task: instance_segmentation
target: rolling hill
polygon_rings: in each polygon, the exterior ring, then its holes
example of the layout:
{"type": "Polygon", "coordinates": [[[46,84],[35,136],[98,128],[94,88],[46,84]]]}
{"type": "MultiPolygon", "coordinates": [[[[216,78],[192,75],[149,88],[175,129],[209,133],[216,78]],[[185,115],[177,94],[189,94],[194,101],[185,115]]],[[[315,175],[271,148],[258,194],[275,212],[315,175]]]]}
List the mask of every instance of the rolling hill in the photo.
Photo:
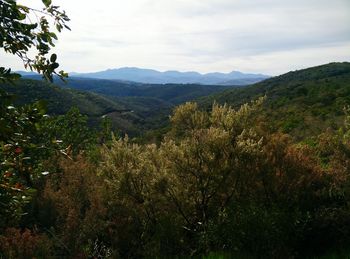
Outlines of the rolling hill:
{"type": "MultiPolygon", "coordinates": [[[[55,84],[64,88],[68,88],[83,91],[93,92],[115,100],[116,99],[120,100],[121,99],[116,97],[141,97],[142,100],[146,97],[157,98],[166,102],[172,105],[177,104],[191,100],[227,89],[234,87],[239,87],[241,86],[223,85],[211,85],[189,84],[144,84],[130,81],[112,80],[90,78],[70,77],[64,82],[61,80],[56,78],[54,82],[55,84]]],[[[41,76],[33,74],[24,74],[23,78],[42,81],[41,76]]]]}
{"type": "Polygon", "coordinates": [[[135,110],[135,106],[129,106],[128,102],[123,102],[113,101],[110,99],[95,93],[59,87],[53,84],[42,81],[26,79],[18,80],[15,85],[0,84],[0,89],[4,90],[16,96],[15,103],[17,105],[22,105],[35,102],[35,101],[42,100],[46,101],[48,114],[53,115],[59,115],[64,114],[72,107],[77,107],[81,113],[88,116],[90,125],[94,127],[98,125],[102,117],[107,116],[111,118],[113,127],[115,129],[122,133],[127,133],[133,136],[141,133],[144,125],[149,125],[145,122],[149,119],[143,116],[143,110],[135,110]]]}
{"type": "Polygon", "coordinates": [[[38,100],[45,100],[47,103],[47,109],[49,114],[64,114],[73,106],[78,107],[81,112],[88,116],[92,125],[96,125],[103,115],[112,119],[113,127],[123,133],[127,133],[132,136],[139,135],[148,130],[165,126],[174,105],[229,88],[231,86],[186,85],[148,85],[130,82],[125,82],[109,80],[72,78],[68,79],[68,84],[64,84],[62,81],[56,80],[54,85],[40,80],[41,78],[37,75],[31,74],[23,77],[33,79],[23,79],[19,81],[14,85],[1,84],[0,88],[17,96],[16,104],[20,105],[34,102],[38,100]]]}
{"type": "Polygon", "coordinates": [[[122,97],[140,97],[144,98],[147,97],[156,98],[172,104],[177,104],[214,93],[233,87],[229,85],[210,85],[188,84],[144,84],[114,80],[94,79],[76,78],[72,77],[67,80],[67,85],[57,80],[56,84],[66,88],[88,91],[104,95],[109,98],[122,97]]]}
{"type": "Polygon", "coordinates": [[[266,95],[267,99],[259,115],[268,120],[272,130],[280,130],[284,132],[297,135],[301,137],[317,134],[328,127],[337,128],[342,125],[343,119],[343,107],[350,104],[350,62],[345,62],[341,63],[333,63],[287,73],[244,88],[230,89],[198,100],[203,107],[209,107],[213,101],[220,103],[226,103],[235,107],[239,107],[242,104],[266,95]]]}
{"type": "Polygon", "coordinates": [[[103,114],[117,110],[123,110],[127,108],[102,96],[92,93],[79,91],[71,89],[65,89],[43,81],[25,79],[17,81],[14,85],[6,84],[0,84],[0,88],[16,96],[15,102],[17,105],[21,105],[34,102],[40,100],[45,100],[47,103],[47,111],[51,114],[65,114],[72,106],[78,107],[82,114],[90,116],[100,116],[103,114]]]}

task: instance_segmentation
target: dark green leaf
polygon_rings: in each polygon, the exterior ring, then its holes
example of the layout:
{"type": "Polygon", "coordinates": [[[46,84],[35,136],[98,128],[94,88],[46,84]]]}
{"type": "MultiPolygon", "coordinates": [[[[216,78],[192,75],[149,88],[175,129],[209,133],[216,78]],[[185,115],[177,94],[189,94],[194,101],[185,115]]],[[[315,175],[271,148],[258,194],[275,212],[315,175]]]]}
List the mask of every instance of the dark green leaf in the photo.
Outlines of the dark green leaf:
{"type": "Polygon", "coordinates": [[[56,54],[52,54],[50,58],[50,60],[52,63],[56,62],[57,58],[57,55],[56,54]]]}
{"type": "Polygon", "coordinates": [[[42,1],[46,7],[49,7],[51,4],[51,0],[42,0],[42,1]]]}

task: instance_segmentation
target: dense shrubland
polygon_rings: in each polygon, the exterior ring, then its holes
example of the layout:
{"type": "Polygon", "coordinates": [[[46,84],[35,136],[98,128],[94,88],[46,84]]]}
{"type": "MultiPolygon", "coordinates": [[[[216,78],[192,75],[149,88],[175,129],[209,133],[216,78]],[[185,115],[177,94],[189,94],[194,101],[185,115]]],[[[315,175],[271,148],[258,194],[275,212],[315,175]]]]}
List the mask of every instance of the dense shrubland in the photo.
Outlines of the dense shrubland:
{"type": "MultiPolygon", "coordinates": [[[[19,142],[16,127],[1,138],[1,206],[8,210],[1,210],[0,252],[4,258],[48,258],[53,257],[84,258],[140,258],[201,256],[213,253],[236,257],[253,257],[279,258],[317,256],[332,253],[349,251],[350,216],[349,201],[350,139],[350,118],[347,114],[344,126],[338,130],[331,129],[298,144],[293,137],[280,132],[266,133],[266,124],[256,116],[263,102],[263,97],[236,110],[226,105],[222,106],[214,103],[210,111],[201,111],[195,103],[187,103],[176,108],[171,118],[171,129],[163,138],[160,144],[137,144],[125,137],[112,136],[107,120],[99,132],[92,132],[86,125],[86,118],[73,109],[66,115],[55,118],[35,117],[34,128],[21,128],[27,141],[19,142]],[[31,171],[29,179],[21,178],[24,157],[31,171]],[[8,147],[13,141],[17,144],[9,154],[8,147]],[[9,164],[10,158],[19,162],[9,164]],[[44,154],[39,150],[48,146],[44,154]]],[[[25,109],[21,107],[13,118],[23,118],[25,109]]],[[[5,115],[13,110],[4,105],[1,110],[5,115]]]]}

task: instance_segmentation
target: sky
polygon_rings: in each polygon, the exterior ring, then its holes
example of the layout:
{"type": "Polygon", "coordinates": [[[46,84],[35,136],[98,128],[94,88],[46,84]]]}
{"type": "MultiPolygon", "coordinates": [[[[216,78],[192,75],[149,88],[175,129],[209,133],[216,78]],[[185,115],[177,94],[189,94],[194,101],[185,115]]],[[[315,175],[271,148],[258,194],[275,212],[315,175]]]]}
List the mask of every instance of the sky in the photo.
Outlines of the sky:
{"type": "MultiPolygon", "coordinates": [[[[61,33],[54,52],[58,54],[60,67],[69,72],[90,72],[122,67],[135,67],[155,69],[162,71],[170,70],[208,72],[229,72],[235,70],[252,73],[262,73],[270,75],[278,75],[289,71],[332,62],[350,61],[350,0],[98,0],[52,0],[53,4],[61,6],[72,20],[68,24],[72,30],[61,33]]],[[[16,70],[23,70],[23,65],[16,57],[0,52],[0,64],[16,70]]],[[[17,0],[32,7],[41,7],[41,0],[17,0]]]]}

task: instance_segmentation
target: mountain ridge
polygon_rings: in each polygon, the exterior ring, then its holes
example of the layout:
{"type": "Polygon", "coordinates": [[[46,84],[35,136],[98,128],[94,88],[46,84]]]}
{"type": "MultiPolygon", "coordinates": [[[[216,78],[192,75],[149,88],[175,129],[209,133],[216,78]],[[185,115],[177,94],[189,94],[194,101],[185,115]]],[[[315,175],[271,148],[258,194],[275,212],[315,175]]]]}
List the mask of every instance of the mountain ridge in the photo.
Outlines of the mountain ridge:
{"type": "Polygon", "coordinates": [[[299,70],[291,71],[282,75],[270,78],[258,83],[244,87],[236,88],[232,88],[207,96],[203,97],[198,100],[202,107],[208,108],[215,102],[222,104],[226,104],[238,108],[243,104],[259,98],[265,95],[267,98],[258,116],[264,115],[263,120],[269,121],[270,128],[301,137],[315,135],[329,128],[336,129],[343,125],[344,117],[343,107],[350,105],[350,62],[334,62],[331,63],[299,70]]]}
{"type": "Polygon", "coordinates": [[[269,75],[259,74],[245,73],[237,71],[232,71],[228,73],[213,72],[204,74],[193,71],[182,72],[174,70],[170,70],[162,72],[152,69],[146,69],[134,67],[124,67],[120,68],[117,68],[88,73],[81,73],[73,72],[69,74],[72,77],[91,78],[113,80],[122,80],[142,83],[159,84],[167,84],[171,83],[182,84],[210,84],[225,85],[229,84],[236,85],[245,85],[261,81],[270,77],[269,75]]]}

